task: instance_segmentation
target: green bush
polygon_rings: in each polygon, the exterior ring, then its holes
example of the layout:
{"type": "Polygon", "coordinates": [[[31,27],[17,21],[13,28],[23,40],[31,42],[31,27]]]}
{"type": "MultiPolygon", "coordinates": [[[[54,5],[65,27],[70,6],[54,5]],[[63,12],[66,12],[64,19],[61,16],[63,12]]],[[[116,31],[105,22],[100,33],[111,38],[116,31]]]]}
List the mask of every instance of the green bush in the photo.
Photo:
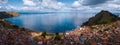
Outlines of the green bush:
{"type": "Polygon", "coordinates": [[[61,38],[59,34],[58,33],[54,34],[56,35],[54,39],[55,40],[61,40],[61,38]]]}
{"type": "Polygon", "coordinates": [[[48,33],[44,32],[40,35],[43,36],[45,38],[47,34],[48,33]]]}

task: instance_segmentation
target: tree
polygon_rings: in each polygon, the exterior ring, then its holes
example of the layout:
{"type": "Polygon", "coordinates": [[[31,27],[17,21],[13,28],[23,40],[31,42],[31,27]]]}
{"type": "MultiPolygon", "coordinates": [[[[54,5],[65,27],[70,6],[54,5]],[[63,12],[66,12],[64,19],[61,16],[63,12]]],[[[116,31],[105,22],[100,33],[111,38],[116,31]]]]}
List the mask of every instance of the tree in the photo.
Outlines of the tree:
{"type": "Polygon", "coordinates": [[[59,34],[59,33],[54,34],[56,35],[54,39],[55,40],[60,40],[61,38],[59,34]]]}
{"type": "Polygon", "coordinates": [[[43,36],[45,38],[47,34],[48,33],[44,32],[40,35],[43,36]]]}

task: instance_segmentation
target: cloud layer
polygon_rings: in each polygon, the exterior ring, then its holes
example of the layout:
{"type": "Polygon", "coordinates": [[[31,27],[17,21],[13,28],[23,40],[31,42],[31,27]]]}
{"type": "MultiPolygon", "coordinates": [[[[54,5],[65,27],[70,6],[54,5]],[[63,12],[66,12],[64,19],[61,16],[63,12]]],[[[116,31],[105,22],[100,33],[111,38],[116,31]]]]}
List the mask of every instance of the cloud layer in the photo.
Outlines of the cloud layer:
{"type": "Polygon", "coordinates": [[[81,4],[86,5],[96,5],[100,4],[105,3],[108,1],[111,1],[109,0],[85,0],[81,1],[84,3],[81,4]]]}
{"type": "MultiPolygon", "coordinates": [[[[20,4],[23,6],[19,7],[10,5],[4,6],[8,9],[6,10],[13,10],[22,11],[20,10],[25,11],[23,10],[28,11],[30,10],[35,11],[71,11],[76,10],[79,11],[77,10],[82,11],[85,10],[83,11],[87,10],[87,12],[91,11],[102,10],[120,10],[120,0],[78,0],[72,1],[74,2],[70,5],[68,5],[69,3],[62,2],[58,2],[58,0],[22,0],[23,2],[23,4],[20,4]]],[[[3,7],[3,6],[4,5],[0,6],[0,9],[4,8],[3,7]]],[[[3,2],[5,3],[8,1],[3,2]]],[[[1,2],[3,3],[1,0],[0,1],[1,2]]]]}

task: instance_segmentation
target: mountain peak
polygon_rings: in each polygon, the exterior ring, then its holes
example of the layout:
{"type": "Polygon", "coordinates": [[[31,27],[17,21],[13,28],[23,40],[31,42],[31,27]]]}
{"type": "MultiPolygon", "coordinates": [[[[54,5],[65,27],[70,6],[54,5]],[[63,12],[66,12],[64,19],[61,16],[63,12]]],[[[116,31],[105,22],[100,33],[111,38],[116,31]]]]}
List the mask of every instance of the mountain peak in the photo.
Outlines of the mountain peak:
{"type": "Polygon", "coordinates": [[[106,14],[104,13],[111,15],[112,13],[106,10],[103,10],[97,14],[103,13],[101,14],[106,14]]]}
{"type": "Polygon", "coordinates": [[[83,26],[87,25],[87,26],[91,25],[104,24],[108,24],[114,22],[118,20],[120,20],[120,16],[119,18],[117,15],[115,15],[108,11],[104,10],[101,11],[95,15],[95,16],[90,18],[87,22],[83,23],[82,27],[83,26]]]}
{"type": "Polygon", "coordinates": [[[108,12],[110,11],[104,10],[100,11],[103,12],[108,12]]]}

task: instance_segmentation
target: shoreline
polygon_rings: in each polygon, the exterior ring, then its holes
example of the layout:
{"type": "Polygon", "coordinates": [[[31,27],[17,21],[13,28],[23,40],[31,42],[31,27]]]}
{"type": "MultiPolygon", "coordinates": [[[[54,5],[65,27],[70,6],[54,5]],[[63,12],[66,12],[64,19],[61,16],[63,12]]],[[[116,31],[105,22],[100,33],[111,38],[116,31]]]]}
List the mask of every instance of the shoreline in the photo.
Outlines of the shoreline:
{"type": "MultiPolygon", "coordinates": [[[[0,22],[5,24],[3,25],[8,27],[6,28],[14,29],[18,29],[22,30],[22,29],[29,32],[34,32],[38,33],[42,33],[44,32],[40,32],[32,30],[22,27],[16,25],[11,23],[8,21],[4,19],[0,19],[0,22]]],[[[49,34],[53,34],[55,33],[49,32],[45,32],[49,34]]],[[[63,32],[60,32],[60,34],[63,34],[63,32]]]]}

